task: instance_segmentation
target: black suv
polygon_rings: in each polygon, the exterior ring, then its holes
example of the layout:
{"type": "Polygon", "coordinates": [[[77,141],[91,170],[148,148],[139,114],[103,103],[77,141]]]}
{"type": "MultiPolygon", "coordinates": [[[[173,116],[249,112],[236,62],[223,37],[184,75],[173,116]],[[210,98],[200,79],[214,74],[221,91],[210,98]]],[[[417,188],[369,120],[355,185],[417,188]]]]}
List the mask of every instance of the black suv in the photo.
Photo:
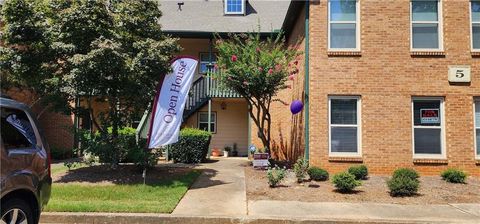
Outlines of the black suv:
{"type": "Polygon", "coordinates": [[[1,218],[0,223],[18,223],[25,224],[38,223],[42,207],[47,204],[50,196],[52,179],[51,180],[49,148],[41,131],[38,126],[38,122],[26,105],[10,99],[0,97],[1,135],[0,141],[1,147],[0,157],[1,161],[0,173],[1,183],[0,187],[1,197],[0,201],[1,205],[1,218]]]}

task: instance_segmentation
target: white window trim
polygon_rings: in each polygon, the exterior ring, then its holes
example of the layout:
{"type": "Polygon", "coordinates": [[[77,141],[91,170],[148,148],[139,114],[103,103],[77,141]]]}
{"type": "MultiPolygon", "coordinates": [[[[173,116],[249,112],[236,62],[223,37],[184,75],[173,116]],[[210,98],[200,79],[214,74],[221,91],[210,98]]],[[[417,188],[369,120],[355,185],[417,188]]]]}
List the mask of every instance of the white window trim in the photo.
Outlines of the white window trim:
{"type": "Polygon", "coordinates": [[[437,3],[438,17],[438,21],[413,21],[413,11],[412,2],[415,0],[410,0],[410,50],[413,52],[426,52],[424,51],[431,52],[442,52],[444,51],[443,36],[443,4],[442,0],[430,0],[432,1],[436,1],[437,3]],[[438,38],[439,48],[414,48],[413,45],[413,25],[414,23],[419,24],[438,24],[438,38]]]}
{"type": "Polygon", "coordinates": [[[412,137],[412,150],[413,158],[416,159],[446,159],[446,150],[445,125],[444,102],[444,98],[442,97],[413,97],[411,101],[411,111],[412,127],[411,131],[412,137]],[[435,129],[436,128],[441,129],[441,154],[416,154],[415,151],[415,136],[414,132],[415,128],[435,129]],[[430,100],[439,100],[440,102],[440,109],[441,125],[439,126],[415,126],[414,119],[414,101],[428,101],[430,100]]]}
{"type": "Polygon", "coordinates": [[[241,12],[228,12],[227,7],[227,0],[224,0],[224,14],[227,15],[244,15],[245,13],[246,4],[246,0],[241,0],[242,4],[242,7],[241,12]]]}
{"type": "Polygon", "coordinates": [[[475,109],[476,104],[480,104],[480,98],[474,98],[473,105],[473,110],[474,128],[474,154],[476,159],[479,160],[480,160],[480,154],[477,154],[477,146],[476,135],[478,130],[476,129],[480,129],[480,127],[477,127],[478,123],[477,125],[475,115],[476,111],[475,109]]]}
{"type": "Polygon", "coordinates": [[[334,52],[338,51],[343,52],[348,51],[357,52],[361,51],[361,36],[360,38],[361,32],[360,9],[360,0],[356,0],[356,21],[332,21],[330,20],[330,16],[331,0],[328,0],[327,14],[328,32],[327,30],[328,35],[327,40],[328,38],[328,51],[334,52]],[[348,24],[355,23],[356,25],[356,48],[331,48],[331,23],[340,24],[348,24]]]}
{"type": "Polygon", "coordinates": [[[471,51],[474,52],[480,52],[480,48],[474,48],[473,43],[474,43],[473,36],[473,25],[476,24],[480,24],[480,20],[479,22],[474,22],[472,16],[473,18],[472,3],[473,2],[480,2],[479,0],[471,0],[469,5],[470,17],[470,31],[471,47],[471,51]]]}
{"type": "Polygon", "coordinates": [[[359,96],[329,96],[328,99],[328,130],[329,136],[328,140],[329,148],[329,156],[332,157],[362,157],[362,143],[361,116],[361,97],[359,96]],[[331,122],[331,100],[333,99],[353,99],[357,100],[357,124],[355,125],[348,125],[342,124],[332,125],[331,122]],[[344,152],[332,152],[331,143],[331,132],[332,127],[356,127],[357,129],[357,151],[356,153],[344,152]]]}
{"type": "MultiPolygon", "coordinates": [[[[214,130],[210,130],[212,134],[216,134],[217,132],[217,113],[213,111],[210,113],[214,115],[214,119],[211,119],[211,124],[214,124],[214,130]]],[[[208,112],[202,111],[201,110],[198,114],[198,116],[197,127],[200,128],[200,124],[203,123],[208,125],[208,122],[201,122],[201,120],[200,118],[201,114],[206,114],[208,118],[208,112]]]]}

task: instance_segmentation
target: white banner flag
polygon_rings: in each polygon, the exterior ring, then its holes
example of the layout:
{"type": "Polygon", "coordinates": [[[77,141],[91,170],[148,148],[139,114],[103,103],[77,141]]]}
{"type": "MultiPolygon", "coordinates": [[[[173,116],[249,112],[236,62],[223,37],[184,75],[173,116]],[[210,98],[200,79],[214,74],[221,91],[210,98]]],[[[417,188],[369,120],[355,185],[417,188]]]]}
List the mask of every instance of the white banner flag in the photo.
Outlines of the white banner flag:
{"type": "Polygon", "coordinates": [[[194,76],[198,62],[196,59],[189,57],[182,56],[173,60],[172,65],[172,72],[164,77],[164,80],[160,90],[155,99],[150,126],[148,145],[148,148],[156,148],[177,142],[182,121],[183,113],[186,101],[194,76]]]}

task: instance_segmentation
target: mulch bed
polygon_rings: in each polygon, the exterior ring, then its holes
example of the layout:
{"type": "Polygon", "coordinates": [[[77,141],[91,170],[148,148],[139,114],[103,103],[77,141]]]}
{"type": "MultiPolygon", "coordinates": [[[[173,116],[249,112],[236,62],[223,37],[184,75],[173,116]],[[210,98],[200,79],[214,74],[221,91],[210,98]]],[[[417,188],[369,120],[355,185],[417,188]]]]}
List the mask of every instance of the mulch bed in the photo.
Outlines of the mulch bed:
{"type": "MultiPolygon", "coordinates": [[[[143,178],[142,176],[143,170],[134,165],[119,165],[116,169],[112,169],[108,166],[102,165],[96,165],[98,166],[93,166],[74,169],[65,173],[61,173],[52,177],[54,183],[68,183],[105,185],[112,184],[138,184],[143,183],[143,178]]],[[[163,180],[168,180],[172,177],[186,174],[192,170],[194,166],[177,166],[161,165],[150,169],[147,172],[147,183],[155,182],[163,180]]]]}
{"type": "Polygon", "coordinates": [[[345,194],[337,192],[330,181],[319,182],[311,181],[300,184],[296,183],[295,175],[290,171],[281,185],[275,188],[269,188],[265,170],[255,170],[251,167],[246,167],[245,171],[247,190],[247,196],[248,200],[276,200],[293,201],[316,202],[363,202],[382,203],[405,204],[436,204],[459,203],[480,203],[480,178],[476,177],[468,177],[467,184],[454,184],[445,182],[440,177],[432,176],[420,177],[420,188],[417,195],[412,197],[391,197],[386,183],[389,177],[385,176],[372,176],[367,180],[362,181],[362,186],[356,188],[356,192],[345,194]]]}

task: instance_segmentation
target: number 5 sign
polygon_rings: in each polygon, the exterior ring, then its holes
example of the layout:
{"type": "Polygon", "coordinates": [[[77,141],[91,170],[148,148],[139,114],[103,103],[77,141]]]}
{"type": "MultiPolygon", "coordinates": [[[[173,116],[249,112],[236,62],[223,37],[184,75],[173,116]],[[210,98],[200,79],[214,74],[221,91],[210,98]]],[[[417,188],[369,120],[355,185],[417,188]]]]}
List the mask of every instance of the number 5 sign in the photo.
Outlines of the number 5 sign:
{"type": "Polygon", "coordinates": [[[461,82],[463,83],[468,82],[466,83],[471,82],[471,70],[470,66],[456,65],[452,66],[449,66],[449,70],[448,77],[449,82],[461,82]]]}

